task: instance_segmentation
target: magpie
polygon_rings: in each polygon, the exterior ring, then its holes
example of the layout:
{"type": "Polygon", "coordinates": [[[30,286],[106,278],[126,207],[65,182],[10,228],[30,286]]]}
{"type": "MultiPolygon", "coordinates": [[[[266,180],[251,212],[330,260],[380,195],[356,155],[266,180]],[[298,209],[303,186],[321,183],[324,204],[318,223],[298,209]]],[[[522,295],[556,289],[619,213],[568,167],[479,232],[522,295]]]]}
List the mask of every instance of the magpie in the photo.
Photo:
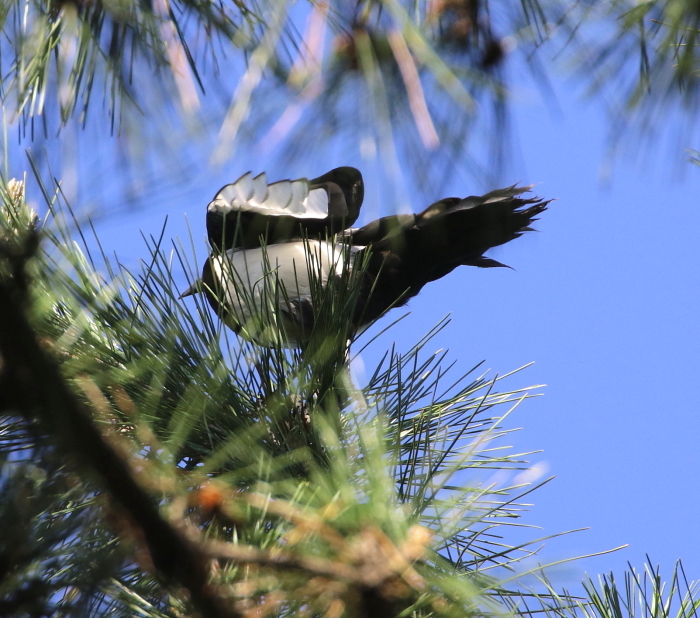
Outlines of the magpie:
{"type": "Polygon", "coordinates": [[[391,308],[404,305],[428,283],[441,278],[462,264],[484,268],[506,266],[484,254],[490,249],[521,236],[550,203],[537,197],[523,197],[532,187],[511,186],[479,196],[442,198],[418,214],[387,216],[355,228],[365,193],[361,173],[353,167],[340,167],[310,181],[305,178],[268,183],[265,173],[255,176],[249,173],[222,188],[208,205],[206,219],[207,233],[212,252],[203,266],[202,276],[180,296],[203,293],[225,324],[242,337],[265,346],[278,339],[269,330],[271,323],[290,348],[305,344],[314,328],[313,285],[325,286],[342,272],[360,271],[358,298],[350,320],[357,331],[363,330],[391,308]],[[258,312],[262,309],[268,314],[267,326],[261,325],[258,312]]]}

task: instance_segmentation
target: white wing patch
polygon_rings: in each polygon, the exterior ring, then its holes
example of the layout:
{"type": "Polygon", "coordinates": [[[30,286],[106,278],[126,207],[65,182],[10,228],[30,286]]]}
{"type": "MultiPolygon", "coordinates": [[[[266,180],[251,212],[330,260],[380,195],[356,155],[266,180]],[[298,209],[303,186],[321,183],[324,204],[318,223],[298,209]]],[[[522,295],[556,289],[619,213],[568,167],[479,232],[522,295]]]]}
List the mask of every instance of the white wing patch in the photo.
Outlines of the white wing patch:
{"type": "Polygon", "coordinates": [[[268,216],[291,216],[299,218],[323,219],[327,217],[329,198],[325,189],[319,188],[309,191],[309,184],[305,179],[285,180],[268,184],[264,173],[255,177],[249,172],[233,183],[225,186],[208,206],[208,212],[219,212],[223,214],[234,211],[253,212],[268,216]]]}

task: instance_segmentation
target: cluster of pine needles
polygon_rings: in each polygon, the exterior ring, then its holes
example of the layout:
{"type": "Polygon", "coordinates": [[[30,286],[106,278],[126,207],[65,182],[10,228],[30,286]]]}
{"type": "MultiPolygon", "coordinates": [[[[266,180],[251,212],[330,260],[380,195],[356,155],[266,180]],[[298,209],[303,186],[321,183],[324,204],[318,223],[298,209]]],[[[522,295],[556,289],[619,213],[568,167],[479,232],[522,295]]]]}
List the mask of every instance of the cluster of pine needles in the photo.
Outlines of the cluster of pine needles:
{"type": "Polygon", "coordinates": [[[35,177],[45,214],[41,219],[27,204],[24,181],[2,180],[0,224],[0,528],[0,616],[299,617],[507,616],[543,613],[576,618],[668,617],[672,603],[679,618],[691,618],[700,601],[678,566],[666,589],[653,569],[643,576],[631,570],[622,589],[610,578],[588,583],[578,596],[556,591],[535,559],[543,538],[509,545],[509,529],[519,525],[524,496],[537,487],[515,483],[528,461],[505,445],[506,417],[536,388],[500,389],[513,376],[453,375],[444,352],[430,352],[431,338],[444,322],[404,352],[389,349],[361,386],[351,374],[352,358],[376,340],[353,339],[348,308],[354,301],[352,276],[332,295],[317,283],[319,329],[302,349],[257,346],[234,337],[203,302],[193,311],[178,298],[178,272],[196,277],[192,257],[176,242],[166,247],[165,233],[145,241],[148,255],[135,273],[104,253],[89,223],[79,225],[58,186],[35,177]]]}

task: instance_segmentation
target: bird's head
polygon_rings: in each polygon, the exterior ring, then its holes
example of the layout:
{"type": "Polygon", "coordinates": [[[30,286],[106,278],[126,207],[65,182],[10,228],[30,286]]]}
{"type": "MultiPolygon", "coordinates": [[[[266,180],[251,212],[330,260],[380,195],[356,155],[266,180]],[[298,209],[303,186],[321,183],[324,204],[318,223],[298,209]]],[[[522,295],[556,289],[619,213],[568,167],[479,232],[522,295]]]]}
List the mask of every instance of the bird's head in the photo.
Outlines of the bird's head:
{"type": "Polygon", "coordinates": [[[214,287],[214,283],[210,258],[208,258],[204,264],[201,278],[196,279],[179,297],[179,299],[185,298],[193,295],[205,293],[207,289],[212,290],[214,287]]]}
{"type": "Polygon", "coordinates": [[[202,285],[203,285],[202,279],[196,279],[179,297],[179,299],[183,299],[183,298],[197,294],[202,293],[203,289],[202,285]]]}

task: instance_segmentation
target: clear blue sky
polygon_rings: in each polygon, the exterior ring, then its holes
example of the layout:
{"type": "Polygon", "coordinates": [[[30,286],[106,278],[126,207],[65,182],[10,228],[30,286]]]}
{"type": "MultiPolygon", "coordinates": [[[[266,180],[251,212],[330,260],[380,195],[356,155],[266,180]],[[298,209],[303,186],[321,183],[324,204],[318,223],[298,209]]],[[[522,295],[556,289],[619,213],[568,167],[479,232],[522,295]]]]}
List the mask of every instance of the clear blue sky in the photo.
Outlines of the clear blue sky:
{"type": "MultiPolygon", "coordinates": [[[[610,181],[601,180],[608,125],[601,105],[580,103],[566,91],[570,86],[554,80],[562,113],[552,113],[534,96],[514,105],[515,161],[503,183],[538,183],[536,193],[557,200],[537,224],[540,234],[529,234],[493,254],[516,269],[479,270],[465,267],[429,286],[410,305],[411,315],[362,358],[369,368],[393,339],[406,348],[449,312],[453,321],[434,339],[433,348],[449,348],[462,372],[482,360],[501,375],[533,360],[537,364],[510,379],[513,387],[545,383],[544,397],[526,402],[509,420],[509,426],[525,428],[509,438],[518,451],[543,450],[530,459],[557,479],[530,496],[535,505],[525,522],[543,527],[542,535],[586,526],[592,530],[549,542],[541,555],[543,562],[630,544],[624,551],[570,565],[555,576],[557,583],[576,583],[584,569],[592,574],[624,568],[627,560],[640,567],[647,553],[668,571],[680,556],[691,579],[700,579],[700,535],[696,518],[700,508],[700,417],[696,395],[700,372],[700,241],[700,168],[687,164],[670,165],[670,152],[653,145],[639,157],[617,158],[610,181]]],[[[194,163],[179,192],[159,184],[148,209],[109,218],[97,226],[104,246],[130,265],[147,256],[139,231],[158,236],[166,213],[170,216],[167,236],[186,233],[185,212],[189,219],[200,262],[205,258],[204,208],[217,189],[242,171],[265,171],[265,156],[244,152],[231,168],[213,173],[194,163]]],[[[465,177],[433,198],[482,192],[487,188],[465,177]]],[[[288,172],[315,176],[334,166],[361,162],[331,158],[308,162],[308,169],[288,172]]],[[[671,114],[663,122],[670,127],[676,122],[671,114]]],[[[700,144],[676,143],[677,150],[700,144]]],[[[379,188],[369,186],[370,198],[379,188]]],[[[376,203],[366,207],[378,213],[376,203]]]]}
{"type": "MultiPolygon", "coordinates": [[[[449,311],[453,322],[435,338],[436,347],[450,348],[464,370],[481,360],[501,374],[534,360],[535,366],[512,378],[512,385],[547,383],[544,397],[526,402],[509,422],[524,429],[511,437],[519,452],[540,449],[545,452],[531,457],[557,479],[530,496],[535,505],[525,521],[542,526],[545,534],[588,526],[592,529],[550,542],[540,556],[546,561],[630,544],[628,550],[576,563],[560,573],[559,581],[578,581],[581,569],[593,574],[612,569],[620,571],[628,561],[640,567],[646,554],[668,570],[680,556],[691,579],[700,579],[700,535],[696,518],[700,508],[700,407],[696,398],[700,372],[700,241],[700,168],[689,164],[670,165],[670,152],[653,143],[641,156],[617,158],[609,181],[602,180],[609,125],[601,105],[583,105],[556,82],[562,113],[554,115],[536,102],[514,106],[520,153],[513,179],[537,184],[537,194],[558,199],[536,225],[540,232],[498,249],[495,256],[517,270],[462,269],[428,288],[411,304],[412,314],[391,336],[408,339],[449,311]]],[[[669,114],[662,121],[672,127],[681,120],[669,114]]],[[[675,144],[677,151],[693,144],[675,144]]]]}

